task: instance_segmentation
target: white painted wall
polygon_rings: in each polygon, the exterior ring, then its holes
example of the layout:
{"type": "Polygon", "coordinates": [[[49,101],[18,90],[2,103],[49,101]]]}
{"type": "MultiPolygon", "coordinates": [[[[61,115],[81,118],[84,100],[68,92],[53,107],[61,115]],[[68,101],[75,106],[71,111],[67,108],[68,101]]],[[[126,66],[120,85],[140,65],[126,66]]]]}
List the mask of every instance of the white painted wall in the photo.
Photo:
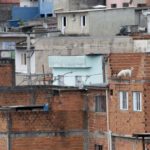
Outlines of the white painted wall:
{"type": "Polygon", "coordinates": [[[150,52],[150,40],[134,40],[134,51],[137,52],[150,52]]]}
{"type": "Polygon", "coordinates": [[[85,34],[85,35],[89,34],[89,20],[88,13],[84,12],[86,13],[74,13],[76,14],[71,13],[58,15],[58,28],[61,32],[62,30],[62,34],[85,34]],[[81,22],[82,20],[81,16],[82,18],[82,16],[86,16],[85,22],[85,26],[83,27],[81,22]],[[63,17],[66,17],[66,27],[63,26],[63,17]]]}
{"type": "Polygon", "coordinates": [[[31,7],[38,6],[38,0],[36,1],[24,0],[20,0],[20,7],[31,7]]]}
{"type": "MultiPolygon", "coordinates": [[[[16,68],[16,72],[21,73],[27,73],[27,65],[22,65],[21,62],[21,54],[26,52],[24,51],[20,50],[22,51],[16,50],[15,58],[16,68]]],[[[31,73],[35,73],[35,54],[33,54],[31,58],[31,73]]]]}

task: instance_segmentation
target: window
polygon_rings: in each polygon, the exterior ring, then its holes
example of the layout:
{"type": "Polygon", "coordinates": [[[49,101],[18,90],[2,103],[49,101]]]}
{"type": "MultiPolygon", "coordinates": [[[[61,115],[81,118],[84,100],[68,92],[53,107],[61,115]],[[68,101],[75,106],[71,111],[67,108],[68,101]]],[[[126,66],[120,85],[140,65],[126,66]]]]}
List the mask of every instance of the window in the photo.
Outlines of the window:
{"type": "Polygon", "coordinates": [[[26,65],[27,61],[26,63],[26,53],[21,53],[21,65],[26,65]]]}
{"type": "Polygon", "coordinates": [[[2,42],[2,49],[5,50],[15,50],[16,45],[15,42],[2,42]]]}
{"type": "Polygon", "coordinates": [[[61,30],[62,34],[65,34],[65,29],[67,25],[67,20],[66,16],[64,16],[62,17],[62,21],[61,30]]]}
{"type": "Polygon", "coordinates": [[[81,16],[81,27],[84,27],[86,24],[86,16],[81,16]]]}
{"type": "Polygon", "coordinates": [[[123,7],[129,7],[129,3],[123,3],[123,7]]]}
{"type": "Polygon", "coordinates": [[[113,96],[113,89],[110,89],[110,95],[113,96]]]}
{"type": "Polygon", "coordinates": [[[62,26],[65,27],[66,27],[67,23],[66,20],[66,16],[63,16],[62,19],[62,26]]]}
{"type": "Polygon", "coordinates": [[[139,4],[141,3],[137,4],[137,7],[146,7],[146,4],[143,3],[139,4]]]}
{"type": "Polygon", "coordinates": [[[103,150],[103,146],[101,145],[95,144],[95,150],[103,150]]]}
{"type": "Polygon", "coordinates": [[[95,112],[106,112],[106,96],[101,95],[97,95],[96,97],[95,95],[95,112]]]}
{"type": "Polygon", "coordinates": [[[128,92],[124,91],[120,91],[119,93],[120,105],[120,109],[123,110],[128,110],[128,92]]]}
{"type": "Polygon", "coordinates": [[[58,83],[60,86],[64,86],[64,76],[62,75],[58,75],[58,83]]]}
{"type": "Polygon", "coordinates": [[[116,8],[117,6],[117,4],[111,4],[111,8],[116,8]]]}
{"type": "Polygon", "coordinates": [[[133,110],[136,111],[142,111],[142,96],[141,92],[133,92],[133,110]]]}
{"type": "Polygon", "coordinates": [[[82,77],[80,76],[75,76],[75,82],[76,86],[80,86],[82,83],[82,77]]]}

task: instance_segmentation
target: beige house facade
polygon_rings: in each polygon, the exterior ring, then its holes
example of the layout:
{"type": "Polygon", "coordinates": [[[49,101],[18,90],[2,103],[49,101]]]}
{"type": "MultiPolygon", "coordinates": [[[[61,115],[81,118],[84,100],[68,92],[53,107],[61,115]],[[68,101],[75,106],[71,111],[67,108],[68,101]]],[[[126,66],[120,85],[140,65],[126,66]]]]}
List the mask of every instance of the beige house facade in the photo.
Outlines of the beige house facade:
{"type": "Polygon", "coordinates": [[[120,27],[126,25],[135,25],[139,24],[138,19],[138,17],[136,13],[135,8],[125,8],[117,9],[119,8],[115,9],[91,9],[81,10],[71,11],[57,12],[58,25],[58,29],[65,35],[74,35],[74,34],[79,35],[83,35],[102,36],[113,36],[120,32],[120,27]]]}

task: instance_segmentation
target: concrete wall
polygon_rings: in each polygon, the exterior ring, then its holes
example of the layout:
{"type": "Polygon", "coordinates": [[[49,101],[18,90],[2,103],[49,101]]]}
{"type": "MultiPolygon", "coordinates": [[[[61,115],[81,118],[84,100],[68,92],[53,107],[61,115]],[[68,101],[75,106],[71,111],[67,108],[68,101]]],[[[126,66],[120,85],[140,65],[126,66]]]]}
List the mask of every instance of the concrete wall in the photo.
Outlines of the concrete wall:
{"type": "Polygon", "coordinates": [[[43,64],[45,68],[45,72],[50,72],[51,70],[48,65],[48,56],[77,56],[89,54],[91,53],[96,54],[108,54],[111,52],[133,52],[133,42],[132,38],[128,37],[117,37],[113,38],[99,37],[90,37],[88,36],[84,37],[79,36],[81,37],[76,36],[78,37],[57,37],[43,38],[37,39],[38,43],[37,41],[34,48],[38,51],[35,52],[35,59],[36,73],[42,73],[42,64],[43,64]]]}
{"type": "Polygon", "coordinates": [[[88,8],[92,6],[98,5],[102,4],[100,5],[105,5],[106,1],[105,3],[105,0],[60,0],[62,1],[58,0],[54,0],[54,9],[58,11],[65,10],[75,10],[88,8]]]}
{"type": "Polygon", "coordinates": [[[20,7],[37,7],[38,5],[38,1],[34,1],[24,0],[20,0],[20,7]]]}
{"type": "Polygon", "coordinates": [[[91,10],[70,12],[68,13],[59,13],[57,14],[58,18],[58,29],[60,29],[61,30],[63,34],[67,35],[74,34],[88,34],[94,36],[113,36],[120,32],[120,27],[124,25],[138,25],[137,18],[138,17],[135,12],[134,8],[127,8],[125,9],[105,9],[99,10],[101,9],[89,11],[91,10]],[[85,15],[86,17],[86,26],[83,28],[81,25],[81,16],[82,16],[85,15]],[[63,28],[62,23],[62,16],[66,16],[67,22],[65,29],[63,28]]]}
{"type": "MultiPolygon", "coordinates": [[[[15,58],[16,72],[19,73],[27,73],[27,64],[22,64],[21,61],[21,54],[27,53],[25,52],[27,51],[20,50],[16,50],[15,53],[15,58]]],[[[35,55],[34,53],[31,57],[31,73],[35,73],[35,55]]]]}
{"type": "Polygon", "coordinates": [[[78,34],[89,34],[89,18],[88,13],[74,13],[76,14],[70,13],[72,14],[66,14],[58,15],[58,19],[57,17],[58,23],[58,29],[61,30],[62,34],[71,34],[75,35],[78,34]],[[86,16],[85,23],[87,25],[83,26],[81,24],[81,18],[82,16],[86,16]],[[63,17],[65,16],[66,18],[66,27],[63,26],[62,16],[63,17]]]}
{"type": "Polygon", "coordinates": [[[120,27],[124,25],[135,25],[136,23],[136,17],[134,9],[127,8],[129,9],[112,9],[97,11],[89,12],[89,34],[92,35],[97,35],[106,36],[115,35],[120,32],[120,27]]]}
{"type": "Polygon", "coordinates": [[[89,8],[93,6],[100,5],[104,5],[107,3],[105,1],[107,0],[70,0],[69,3],[69,10],[73,10],[84,9],[89,8]]]}
{"type": "Polygon", "coordinates": [[[58,0],[54,0],[54,11],[58,11],[67,10],[69,9],[69,5],[68,0],[60,0],[62,1],[58,0]]]}
{"type": "Polygon", "coordinates": [[[150,52],[150,40],[134,40],[134,50],[137,52],[150,52]]]}
{"type": "Polygon", "coordinates": [[[150,1],[148,0],[146,0],[147,5],[150,6],[150,1]]]}
{"type": "MultiPolygon", "coordinates": [[[[123,7],[123,3],[128,3],[131,1],[129,0],[107,0],[107,7],[110,8],[111,8],[111,4],[116,4],[117,6],[117,8],[122,8],[123,7]]],[[[147,3],[146,0],[133,0],[132,4],[129,4],[129,7],[137,7],[137,4],[143,4],[147,3]]]]}

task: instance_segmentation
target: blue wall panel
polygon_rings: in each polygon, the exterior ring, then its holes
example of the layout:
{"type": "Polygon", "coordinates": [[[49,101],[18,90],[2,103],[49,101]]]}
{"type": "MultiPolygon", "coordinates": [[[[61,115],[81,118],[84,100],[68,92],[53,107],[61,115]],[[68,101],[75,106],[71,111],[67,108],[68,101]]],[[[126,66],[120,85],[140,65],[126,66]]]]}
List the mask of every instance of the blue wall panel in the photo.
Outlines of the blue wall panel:
{"type": "Polygon", "coordinates": [[[38,18],[39,16],[39,8],[37,7],[13,7],[12,12],[12,20],[20,20],[27,21],[38,18]]]}
{"type": "Polygon", "coordinates": [[[53,14],[53,0],[39,0],[39,8],[40,14],[46,15],[49,14],[53,14]]]}

